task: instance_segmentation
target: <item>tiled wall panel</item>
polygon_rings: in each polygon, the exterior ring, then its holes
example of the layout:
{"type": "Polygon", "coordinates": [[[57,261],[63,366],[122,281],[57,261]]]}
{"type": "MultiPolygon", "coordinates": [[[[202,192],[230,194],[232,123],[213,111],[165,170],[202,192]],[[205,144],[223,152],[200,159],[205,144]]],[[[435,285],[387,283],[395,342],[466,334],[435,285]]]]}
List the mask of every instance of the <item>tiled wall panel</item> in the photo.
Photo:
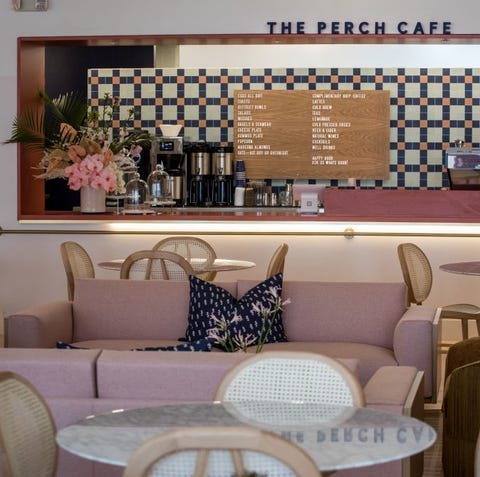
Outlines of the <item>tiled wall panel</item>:
{"type": "MultiPolygon", "coordinates": [[[[89,95],[92,107],[101,106],[104,93],[121,97],[121,108],[116,120],[127,116],[126,109],[136,107],[136,118],[131,127],[146,129],[159,136],[161,122],[183,124],[185,138],[192,141],[204,140],[215,145],[232,145],[234,121],[234,93],[235,89],[386,90],[390,91],[390,176],[388,180],[379,181],[367,180],[357,181],[358,186],[368,188],[405,188],[436,189],[448,186],[448,178],[443,165],[444,151],[457,139],[463,139],[469,145],[478,146],[480,141],[480,117],[479,113],[480,93],[480,69],[404,68],[251,68],[184,68],[165,68],[161,69],[93,69],[89,71],[89,95]]],[[[330,180],[321,182],[335,186],[346,186],[346,181],[330,180]]]]}

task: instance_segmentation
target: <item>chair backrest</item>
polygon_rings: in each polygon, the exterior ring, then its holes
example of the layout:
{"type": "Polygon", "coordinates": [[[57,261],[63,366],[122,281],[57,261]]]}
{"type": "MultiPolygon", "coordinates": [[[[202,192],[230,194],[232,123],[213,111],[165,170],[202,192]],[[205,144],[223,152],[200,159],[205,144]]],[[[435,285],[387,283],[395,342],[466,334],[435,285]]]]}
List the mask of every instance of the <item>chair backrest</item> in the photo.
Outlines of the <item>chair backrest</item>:
{"type": "Polygon", "coordinates": [[[311,457],[297,445],[271,432],[252,427],[201,427],[179,428],[160,433],[146,441],[131,457],[122,477],[177,477],[182,474],[197,477],[204,477],[208,475],[216,475],[242,477],[248,472],[256,472],[255,475],[268,475],[268,477],[290,476],[305,477],[322,477],[311,457]]]}
{"type": "Polygon", "coordinates": [[[67,287],[69,300],[72,301],[74,297],[74,281],[78,278],[95,278],[94,266],[88,253],[78,242],[69,241],[67,242],[63,242],[60,247],[62,259],[67,277],[67,287]]]}
{"type": "Polygon", "coordinates": [[[12,372],[0,372],[0,476],[5,477],[52,477],[56,474],[57,460],[57,448],[55,440],[56,430],[52,416],[48,407],[43,398],[29,382],[22,377],[12,372]]]}
{"type": "Polygon", "coordinates": [[[215,394],[215,400],[226,401],[259,400],[268,401],[286,401],[299,400],[305,402],[345,405],[363,407],[365,403],[363,390],[357,378],[350,369],[337,360],[317,353],[309,352],[283,351],[265,351],[254,355],[235,366],[221,380],[215,394]]]}
{"type": "Polygon", "coordinates": [[[445,383],[443,403],[442,463],[445,477],[456,477],[462,475],[474,475],[476,445],[480,428],[480,361],[475,361],[452,370],[445,383]]]}
{"type": "Polygon", "coordinates": [[[416,245],[412,243],[403,243],[398,245],[397,251],[404,280],[407,286],[409,303],[422,304],[429,296],[432,286],[433,277],[430,263],[424,252],[416,245]]]}
{"type": "Polygon", "coordinates": [[[288,251],[288,246],[286,243],[282,243],[276,250],[272,256],[270,260],[269,264],[267,268],[266,278],[268,278],[284,271],[284,266],[286,255],[288,251]]]}
{"type": "Polygon", "coordinates": [[[480,337],[478,336],[457,342],[451,345],[448,350],[445,362],[445,367],[444,380],[446,381],[450,374],[456,369],[473,362],[480,361],[480,337]]]}
{"type": "Polygon", "coordinates": [[[141,250],[133,253],[126,258],[121,267],[120,274],[120,279],[128,279],[133,278],[133,272],[142,272],[142,279],[148,280],[152,279],[171,280],[188,280],[189,275],[194,275],[194,271],[191,266],[181,255],[171,252],[156,250],[141,250]]]}
{"type": "MultiPolygon", "coordinates": [[[[205,259],[202,266],[207,266],[212,264],[217,257],[216,253],[212,246],[209,243],[202,239],[194,236],[173,236],[163,239],[153,246],[152,250],[161,250],[170,251],[178,254],[185,258],[187,261],[193,258],[205,259]]],[[[209,281],[213,281],[216,276],[216,271],[209,271],[197,273],[193,264],[193,267],[198,278],[209,281]]]]}

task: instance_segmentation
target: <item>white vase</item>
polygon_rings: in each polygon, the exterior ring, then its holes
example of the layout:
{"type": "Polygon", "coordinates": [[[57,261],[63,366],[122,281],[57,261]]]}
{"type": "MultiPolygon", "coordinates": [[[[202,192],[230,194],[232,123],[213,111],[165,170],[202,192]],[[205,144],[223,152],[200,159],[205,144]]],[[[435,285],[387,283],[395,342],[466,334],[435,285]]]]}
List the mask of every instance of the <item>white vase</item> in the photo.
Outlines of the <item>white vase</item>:
{"type": "Polygon", "coordinates": [[[106,191],[103,189],[95,189],[90,186],[83,186],[80,190],[80,211],[83,213],[104,213],[106,210],[106,206],[105,202],[106,198],[106,191]]]}

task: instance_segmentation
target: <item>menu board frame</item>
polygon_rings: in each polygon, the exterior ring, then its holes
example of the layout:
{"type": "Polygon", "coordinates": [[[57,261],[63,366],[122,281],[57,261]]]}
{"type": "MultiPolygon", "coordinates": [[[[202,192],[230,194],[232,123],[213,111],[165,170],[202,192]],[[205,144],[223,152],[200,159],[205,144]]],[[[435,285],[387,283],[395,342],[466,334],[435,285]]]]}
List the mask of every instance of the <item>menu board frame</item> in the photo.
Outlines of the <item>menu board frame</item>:
{"type": "Polygon", "coordinates": [[[297,179],[343,179],[347,178],[388,180],[389,174],[390,131],[390,92],[383,90],[235,90],[234,95],[234,136],[235,158],[245,160],[247,178],[297,179]]]}

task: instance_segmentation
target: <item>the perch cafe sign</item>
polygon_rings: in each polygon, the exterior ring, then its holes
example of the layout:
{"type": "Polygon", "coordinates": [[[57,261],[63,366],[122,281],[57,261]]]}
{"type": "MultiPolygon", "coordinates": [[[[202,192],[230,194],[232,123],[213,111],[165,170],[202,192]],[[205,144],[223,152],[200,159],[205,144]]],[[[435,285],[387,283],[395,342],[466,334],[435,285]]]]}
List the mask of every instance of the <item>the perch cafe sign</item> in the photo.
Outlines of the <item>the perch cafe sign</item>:
{"type": "Polygon", "coordinates": [[[394,24],[390,24],[385,21],[318,21],[314,22],[296,21],[266,21],[268,32],[272,35],[307,34],[360,35],[410,34],[419,35],[451,35],[452,22],[447,21],[415,21],[411,22],[405,21],[401,21],[394,24]]]}

